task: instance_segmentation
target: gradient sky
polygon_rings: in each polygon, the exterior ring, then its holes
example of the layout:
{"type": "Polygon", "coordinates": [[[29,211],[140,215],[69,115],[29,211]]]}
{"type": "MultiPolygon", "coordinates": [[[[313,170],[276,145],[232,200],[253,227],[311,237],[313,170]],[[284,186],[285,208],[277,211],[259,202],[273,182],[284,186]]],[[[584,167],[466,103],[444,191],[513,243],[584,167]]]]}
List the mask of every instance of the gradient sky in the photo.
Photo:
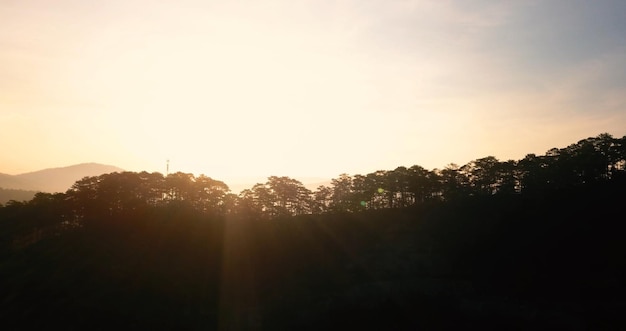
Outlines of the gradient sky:
{"type": "Polygon", "coordinates": [[[626,134],[626,1],[529,0],[517,1],[366,1],[279,0],[275,1],[126,1],[44,1],[3,0],[0,5],[0,172],[13,174],[86,162],[106,163],[134,171],[165,171],[165,160],[171,159],[171,170],[204,174],[219,179],[276,175],[335,178],[339,173],[360,174],[416,164],[431,169],[492,155],[502,160],[523,158],[527,153],[544,154],[550,147],[561,147],[604,132],[620,137],[626,134]]]}

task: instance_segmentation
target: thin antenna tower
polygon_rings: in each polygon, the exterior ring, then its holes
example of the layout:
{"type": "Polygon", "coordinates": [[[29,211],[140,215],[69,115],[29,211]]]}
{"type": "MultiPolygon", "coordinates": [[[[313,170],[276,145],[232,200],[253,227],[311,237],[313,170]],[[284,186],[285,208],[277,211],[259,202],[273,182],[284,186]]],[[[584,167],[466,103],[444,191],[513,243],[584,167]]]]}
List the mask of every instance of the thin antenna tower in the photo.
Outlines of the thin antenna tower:
{"type": "Polygon", "coordinates": [[[170,160],[168,159],[167,158],[166,165],[166,176],[170,175],[169,174],[169,164],[170,160]]]}

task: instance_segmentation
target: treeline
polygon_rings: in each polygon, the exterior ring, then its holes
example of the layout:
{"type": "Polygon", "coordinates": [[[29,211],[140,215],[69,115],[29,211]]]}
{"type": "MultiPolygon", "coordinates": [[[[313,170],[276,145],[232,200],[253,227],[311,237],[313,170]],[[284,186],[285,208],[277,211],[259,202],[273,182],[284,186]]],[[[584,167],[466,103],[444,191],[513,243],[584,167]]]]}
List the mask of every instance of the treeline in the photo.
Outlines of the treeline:
{"type": "Polygon", "coordinates": [[[4,220],[2,227],[11,226],[13,231],[3,231],[3,233],[30,233],[33,229],[51,231],[83,226],[87,222],[103,219],[128,218],[153,210],[179,208],[207,217],[244,217],[248,219],[268,219],[301,215],[359,211],[407,207],[433,201],[451,201],[465,197],[524,194],[539,194],[554,190],[566,189],[626,176],[626,137],[615,138],[607,133],[585,139],[564,148],[552,148],[543,155],[529,154],[521,160],[500,161],[492,156],[477,159],[462,166],[450,164],[443,169],[428,170],[418,165],[378,171],[364,175],[342,174],[327,186],[321,186],[315,191],[308,190],[300,181],[287,177],[270,176],[266,183],[259,183],[237,195],[233,194],[224,182],[205,176],[178,172],[165,176],[161,173],[133,172],[112,173],[80,179],[65,193],[39,193],[29,202],[10,201],[0,209],[0,219],[4,220]]]}
{"type": "Polygon", "coordinates": [[[522,329],[614,329],[625,324],[622,299],[626,293],[622,212],[621,204],[626,196],[625,141],[605,134],[539,156],[530,154],[520,161],[499,161],[490,156],[463,165],[431,170],[416,166],[353,176],[342,175],[313,192],[289,177],[273,177],[235,196],[223,182],[207,177],[181,173],[172,174],[123,172],[84,178],[63,194],[38,194],[29,202],[12,202],[0,208],[0,303],[0,322],[9,329],[30,329],[62,325],[67,329],[110,329],[130,326],[143,329],[238,329],[305,330],[337,328],[414,330],[419,329],[455,329],[470,326],[483,330],[522,329]]]}

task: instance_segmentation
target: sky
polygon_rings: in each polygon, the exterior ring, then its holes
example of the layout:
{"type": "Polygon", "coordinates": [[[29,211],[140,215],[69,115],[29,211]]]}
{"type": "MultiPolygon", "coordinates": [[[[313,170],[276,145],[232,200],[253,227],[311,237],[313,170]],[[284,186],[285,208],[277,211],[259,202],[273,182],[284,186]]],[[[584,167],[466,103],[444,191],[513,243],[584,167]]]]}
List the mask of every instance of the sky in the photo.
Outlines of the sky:
{"type": "Polygon", "coordinates": [[[334,178],[343,173],[354,175],[418,164],[428,169],[441,168],[452,162],[461,165],[481,157],[494,156],[501,160],[520,159],[529,153],[543,154],[552,147],[562,147],[604,132],[620,137],[626,135],[626,6],[625,0],[473,1],[352,0],[340,1],[307,0],[221,1],[200,0],[158,1],[153,0],[59,1],[2,0],[0,4],[0,172],[14,174],[87,162],[110,164],[131,171],[165,171],[168,158],[171,171],[190,172],[228,181],[240,178],[276,176],[334,178]]]}

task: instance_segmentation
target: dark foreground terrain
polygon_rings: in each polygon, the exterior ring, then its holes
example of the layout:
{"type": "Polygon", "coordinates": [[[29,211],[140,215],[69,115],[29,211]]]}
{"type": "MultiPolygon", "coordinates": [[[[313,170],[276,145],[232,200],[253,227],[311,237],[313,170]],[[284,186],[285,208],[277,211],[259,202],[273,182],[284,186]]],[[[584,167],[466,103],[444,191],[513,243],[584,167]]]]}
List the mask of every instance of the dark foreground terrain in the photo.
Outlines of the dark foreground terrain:
{"type": "Polygon", "coordinates": [[[257,222],[243,218],[206,219],[179,205],[114,219],[94,220],[86,226],[48,237],[28,246],[4,251],[0,261],[0,322],[4,331],[56,327],[68,330],[153,329],[202,329],[255,330],[348,328],[352,329],[427,330],[478,327],[485,329],[523,329],[617,330],[626,328],[626,247],[623,203],[626,199],[626,186],[622,180],[597,185],[525,196],[516,195],[461,199],[455,202],[427,203],[410,208],[297,217],[257,222]]]}

